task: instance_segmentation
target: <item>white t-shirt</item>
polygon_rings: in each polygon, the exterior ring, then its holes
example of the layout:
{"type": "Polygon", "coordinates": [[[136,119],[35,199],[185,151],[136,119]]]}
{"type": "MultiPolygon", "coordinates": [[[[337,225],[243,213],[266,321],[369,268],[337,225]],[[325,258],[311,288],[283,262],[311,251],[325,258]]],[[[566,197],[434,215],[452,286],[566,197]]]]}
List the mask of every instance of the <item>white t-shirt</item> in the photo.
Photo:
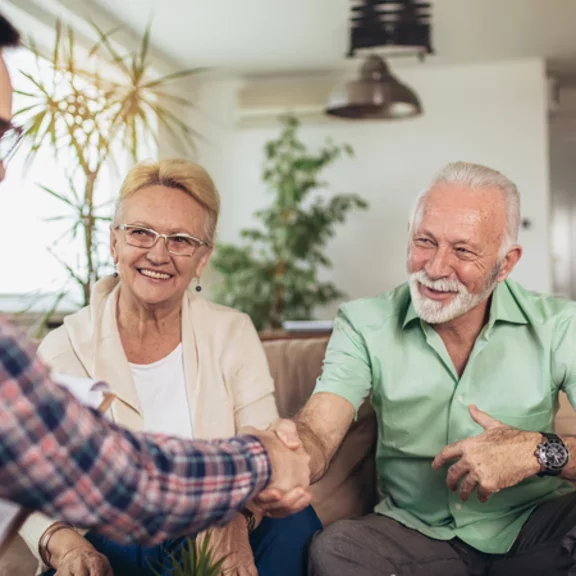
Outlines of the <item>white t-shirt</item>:
{"type": "Polygon", "coordinates": [[[143,413],[144,431],[183,437],[192,438],[193,433],[187,396],[184,369],[182,344],[180,343],[168,356],[151,364],[143,365],[130,363],[130,367],[143,413]]]}

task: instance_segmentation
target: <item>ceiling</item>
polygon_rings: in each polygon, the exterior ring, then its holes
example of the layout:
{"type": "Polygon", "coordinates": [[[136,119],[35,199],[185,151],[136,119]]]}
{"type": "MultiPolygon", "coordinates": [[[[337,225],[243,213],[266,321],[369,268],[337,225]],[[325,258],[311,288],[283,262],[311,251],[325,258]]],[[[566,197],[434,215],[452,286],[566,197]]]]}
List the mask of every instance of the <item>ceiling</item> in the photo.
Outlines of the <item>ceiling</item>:
{"type": "MultiPolygon", "coordinates": [[[[180,65],[219,68],[242,73],[265,74],[338,70],[348,66],[344,57],[347,50],[350,0],[48,0],[66,6],[73,11],[109,17],[110,21],[119,20],[140,34],[149,19],[153,19],[153,43],[157,51],[180,65]]],[[[439,65],[491,60],[530,57],[545,57],[557,68],[576,68],[576,0],[433,0],[433,44],[437,53],[430,60],[439,65]]],[[[42,4],[41,0],[8,0],[21,6],[24,2],[42,4]]],[[[395,66],[415,60],[397,58],[395,66]]]]}
{"type": "MultiPolygon", "coordinates": [[[[182,63],[257,72],[294,71],[335,69],[342,65],[347,48],[348,24],[350,0],[121,0],[91,0],[138,30],[143,30],[149,17],[153,15],[153,40],[156,46],[182,63]]],[[[434,0],[433,4],[434,42],[438,64],[537,56],[562,61],[576,59],[576,0],[434,0]]]]}

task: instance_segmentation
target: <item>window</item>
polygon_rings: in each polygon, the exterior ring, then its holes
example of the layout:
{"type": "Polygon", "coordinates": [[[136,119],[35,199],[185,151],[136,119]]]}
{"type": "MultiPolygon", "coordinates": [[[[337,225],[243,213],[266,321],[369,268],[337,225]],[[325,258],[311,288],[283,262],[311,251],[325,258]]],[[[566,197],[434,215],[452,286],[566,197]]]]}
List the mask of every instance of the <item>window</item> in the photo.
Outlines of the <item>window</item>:
{"type": "MultiPolygon", "coordinates": [[[[73,307],[72,301],[81,302],[81,291],[59,259],[76,271],[81,265],[84,246],[81,227],[74,239],[70,233],[73,211],[70,207],[41,188],[40,184],[63,196],[70,197],[70,187],[67,177],[67,168],[75,164],[72,152],[61,154],[56,160],[52,148],[48,147],[39,151],[30,164],[26,166],[24,149],[15,155],[7,165],[7,176],[0,190],[0,239],[3,257],[3,272],[0,276],[0,311],[13,312],[16,306],[21,307],[23,293],[34,299],[39,293],[56,295],[66,288],[67,298],[62,302],[65,309],[73,307]]],[[[100,215],[111,216],[117,191],[130,163],[126,157],[119,153],[114,155],[117,166],[103,171],[99,177],[95,194],[96,204],[101,206],[100,215]]],[[[23,48],[5,53],[14,88],[30,91],[30,82],[23,77],[20,71],[26,71],[35,77],[42,72],[43,65],[50,74],[49,63],[37,62],[33,54],[23,48]]],[[[108,223],[100,222],[98,239],[99,257],[103,262],[108,257],[108,223]]],[[[14,112],[30,104],[29,98],[15,93],[13,107],[14,112]]],[[[46,296],[40,299],[44,308],[51,306],[50,297],[46,296]]]]}

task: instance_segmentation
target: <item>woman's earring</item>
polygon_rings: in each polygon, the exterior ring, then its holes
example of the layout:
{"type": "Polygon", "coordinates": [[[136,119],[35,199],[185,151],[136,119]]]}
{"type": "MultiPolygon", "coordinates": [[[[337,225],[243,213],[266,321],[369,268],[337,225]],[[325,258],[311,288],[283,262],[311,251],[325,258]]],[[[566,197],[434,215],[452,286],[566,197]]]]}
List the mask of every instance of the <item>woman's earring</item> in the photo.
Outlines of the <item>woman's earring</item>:
{"type": "Polygon", "coordinates": [[[117,269],[116,264],[114,264],[114,273],[113,271],[112,275],[114,278],[118,278],[119,275],[117,269]]]}
{"type": "Polygon", "coordinates": [[[200,280],[198,277],[197,282],[197,284],[195,288],[195,289],[197,292],[201,292],[202,288],[200,284],[200,280]]]}

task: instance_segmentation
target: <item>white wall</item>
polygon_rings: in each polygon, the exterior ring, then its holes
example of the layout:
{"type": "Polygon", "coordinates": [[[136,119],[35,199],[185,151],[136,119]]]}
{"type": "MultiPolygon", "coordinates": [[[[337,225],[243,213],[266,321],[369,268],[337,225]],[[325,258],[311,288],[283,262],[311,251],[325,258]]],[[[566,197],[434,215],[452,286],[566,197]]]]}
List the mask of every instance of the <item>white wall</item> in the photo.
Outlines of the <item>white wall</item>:
{"type": "MultiPolygon", "coordinates": [[[[533,226],[520,234],[526,253],[513,276],[527,287],[542,291],[550,291],[550,270],[548,217],[549,189],[545,69],[542,60],[533,59],[505,62],[445,67],[422,66],[403,70],[399,75],[418,92],[425,107],[425,115],[418,119],[393,123],[379,122],[338,122],[304,125],[302,132],[303,141],[312,146],[319,145],[327,136],[353,145],[356,159],[341,161],[325,173],[332,193],[357,192],[370,201],[370,210],[352,215],[327,248],[335,268],[325,274],[352,298],[390,289],[405,280],[405,250],[407,214],[416,195],[444,163],[456,160],[479,162],[502,171],[517,183],[522,194],[523,216],[531,220],[533,226]]],[[[212,174],[222,194],[223,208],[219,233],[222,241],[236,241],[240,228],[251,225],[253,212],[269,201],[260,178],[264,142],[278,134],[278,127],[254,128],[235,128],[234,109],[238,82],[220,81],[206,84],[200,93],[199,112],[192,120],[210,142],[199,147],[199,159],[212,174]]],[[[331,317],[333,308],[319,312],[320,317],[331,317]]]]}

